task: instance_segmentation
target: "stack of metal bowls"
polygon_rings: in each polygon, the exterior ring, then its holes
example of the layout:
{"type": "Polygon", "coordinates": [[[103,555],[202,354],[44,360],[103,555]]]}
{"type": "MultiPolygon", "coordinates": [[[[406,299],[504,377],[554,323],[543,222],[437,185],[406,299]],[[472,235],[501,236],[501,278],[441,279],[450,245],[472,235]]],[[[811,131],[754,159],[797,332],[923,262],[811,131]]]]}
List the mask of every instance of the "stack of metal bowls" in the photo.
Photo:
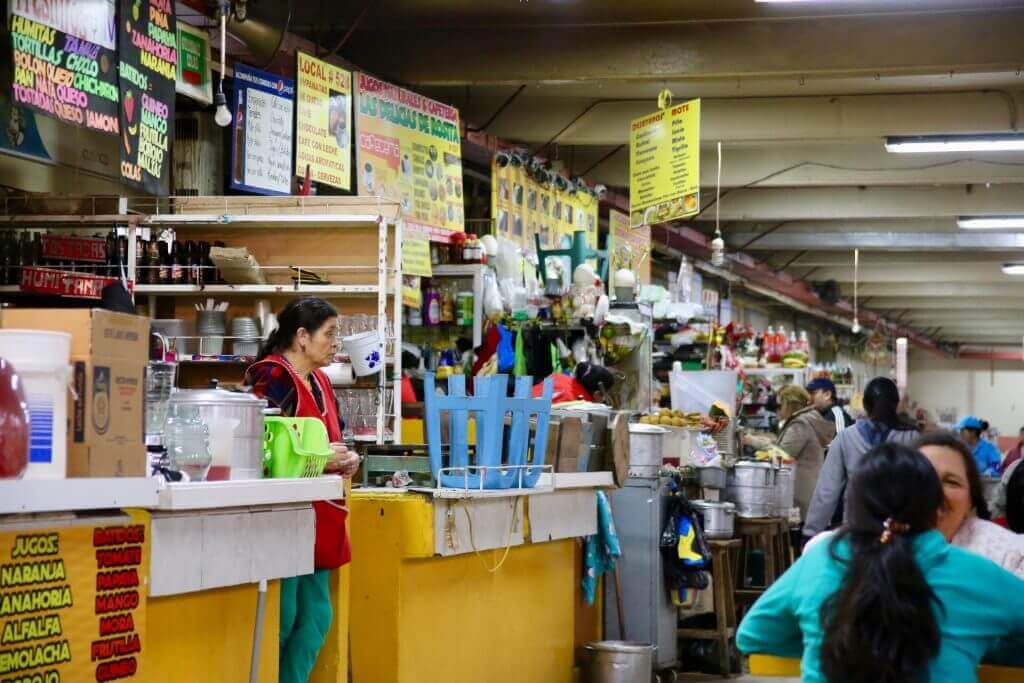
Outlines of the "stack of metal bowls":
{"type": "Polygon", "coordinates": [[[255,318],[240,316],[233,318],[231,327],[233,340],[233,354],[237,356],[255,356],[259,354],[260,340],[259,328],[255,318]]]}
{"type": "Polygon", "coordinates": [[[217,356],[223,354],[224,338],[226,331],[226,312],[213,310],[203,310],[197,312],[197,333],[201,337],[199,355],[208,356],[217,356]]]}

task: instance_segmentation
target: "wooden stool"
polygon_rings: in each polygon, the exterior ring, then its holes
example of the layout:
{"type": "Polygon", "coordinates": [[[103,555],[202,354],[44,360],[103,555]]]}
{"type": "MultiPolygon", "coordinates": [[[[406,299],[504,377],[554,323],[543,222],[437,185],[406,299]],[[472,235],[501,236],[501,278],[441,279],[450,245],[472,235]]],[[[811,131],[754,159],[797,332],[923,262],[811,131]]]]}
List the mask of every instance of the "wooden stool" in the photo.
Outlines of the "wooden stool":
{"type": "Polygon", "coordinates": [[[720,664],[723,678],[731,678],[730,653],[730,640],[734,637],[737,624],[735,596],[734,560],[742,544],[739,539],[709,540],[708,544],[712,554],[712,578],[713,600],[716,623],[716,629],[692,629],[686,628],[678,629],[677,635],[681,638],[718,640],[719,645],[720,664]]]}
{"type": "MultiPolygon", "coordinates": [[[[742,540],[738,570],[736,595],[747,601],[753,602],[775,581],[784,569],[784,552],[780,538],[782,522],[779,518],[737,518],[735,534],[742,540]],[[754,550],[762,551],[764,558],[764,584],[757,586],[744,584],[747,574],[750,552],[754,550]]],[[[786,543],[788,546],[788,530],[786,543]]]]}

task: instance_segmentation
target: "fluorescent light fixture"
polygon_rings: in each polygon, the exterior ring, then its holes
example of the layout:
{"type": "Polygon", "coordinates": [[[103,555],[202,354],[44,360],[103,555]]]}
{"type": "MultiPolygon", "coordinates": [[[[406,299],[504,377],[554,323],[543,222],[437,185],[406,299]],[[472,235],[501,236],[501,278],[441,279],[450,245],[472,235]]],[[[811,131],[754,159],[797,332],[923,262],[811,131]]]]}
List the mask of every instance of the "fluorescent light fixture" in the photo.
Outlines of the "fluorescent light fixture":
{"type": "Polygon", "coordinates": [[[962,229],[973,230],[1007,229],[1024,229],[1024,215],[1005,215],[1001,216],[962,216],[958,217],[957,222],[958,227],[962,229]]]}
{"type": "Polygon", "coordinates": [[[1008,133],[1002,134],[953,135],[914,136],[891,136],[886,139],[885,148],[890,153],[934,153],[969,152],[1024,151],[1024,134],[1008,133]]]}
{"type": "Polygon", "coordinates": [[[1024,263],[1020,262],[1014,263],[1005,263],[1002,267],[1002,272],[1007,275],[1016,276],[1020,276],[1024,275],[1024,263]]]}

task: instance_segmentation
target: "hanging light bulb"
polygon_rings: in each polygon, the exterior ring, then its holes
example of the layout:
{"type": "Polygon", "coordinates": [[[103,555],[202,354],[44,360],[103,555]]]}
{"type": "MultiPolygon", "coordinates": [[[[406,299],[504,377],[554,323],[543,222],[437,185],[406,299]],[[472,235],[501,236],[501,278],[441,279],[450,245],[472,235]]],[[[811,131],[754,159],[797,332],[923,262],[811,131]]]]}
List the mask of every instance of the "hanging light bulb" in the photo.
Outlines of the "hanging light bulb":
{"type": "Polygon", "coordinates": [[[221,67],[218,90],[213,100],[216,106],[215,121],[218,126],[225,127],[231,124],[232,114],[228,108],[226,98],[223,91],[224,73],[226,66],[226,24],[230,6],[229,0],[222,0],[219,5],[220,23],[220,55],[221,67]]]}
{"type": "Polygon", "coordinates": [[[854,318],[851,327],[851,332],[855,335],[859,334],[863,330],[857,318],[854,318]]]}
{"type": "Polygon", "coordinates": [[[719,267],[723,266],[725,262],[725,243],[721,236],[716,236],[711,243],[711,261],[712,265],[719,267]]]}
{"type": "Polygon", "coordinates": [[[713,266],[720,267],[724,265],[725,261],[725,243],[720,228],[720,194],[722,163],[722,148],[720,140],[717,144],[717,154],[718,160],[716,190],[715,236],[711,243],[711,261],[713,266]]]}

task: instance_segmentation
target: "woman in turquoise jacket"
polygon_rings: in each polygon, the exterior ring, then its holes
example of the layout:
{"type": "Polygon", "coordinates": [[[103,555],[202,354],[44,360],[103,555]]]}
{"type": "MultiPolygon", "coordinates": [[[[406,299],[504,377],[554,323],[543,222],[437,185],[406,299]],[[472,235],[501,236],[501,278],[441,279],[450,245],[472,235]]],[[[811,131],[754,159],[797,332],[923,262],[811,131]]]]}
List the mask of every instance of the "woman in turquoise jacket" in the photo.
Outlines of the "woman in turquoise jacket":
{"type": "Polygon", "coordinates": [[[950,546],[934,526],[944,496],[935,470],[921,454],[904,446],[886,443],[869,453],[852,479],[847,522],[832,540],[814,545],[755,604],[740,625],[736,642],[742,652],[802,658],[802,678],[804,682],[840,683],[976,682],[976,667],[985,655],[1004,664],[1024,665],[1024,582],[987,559],[950,546]]]}

